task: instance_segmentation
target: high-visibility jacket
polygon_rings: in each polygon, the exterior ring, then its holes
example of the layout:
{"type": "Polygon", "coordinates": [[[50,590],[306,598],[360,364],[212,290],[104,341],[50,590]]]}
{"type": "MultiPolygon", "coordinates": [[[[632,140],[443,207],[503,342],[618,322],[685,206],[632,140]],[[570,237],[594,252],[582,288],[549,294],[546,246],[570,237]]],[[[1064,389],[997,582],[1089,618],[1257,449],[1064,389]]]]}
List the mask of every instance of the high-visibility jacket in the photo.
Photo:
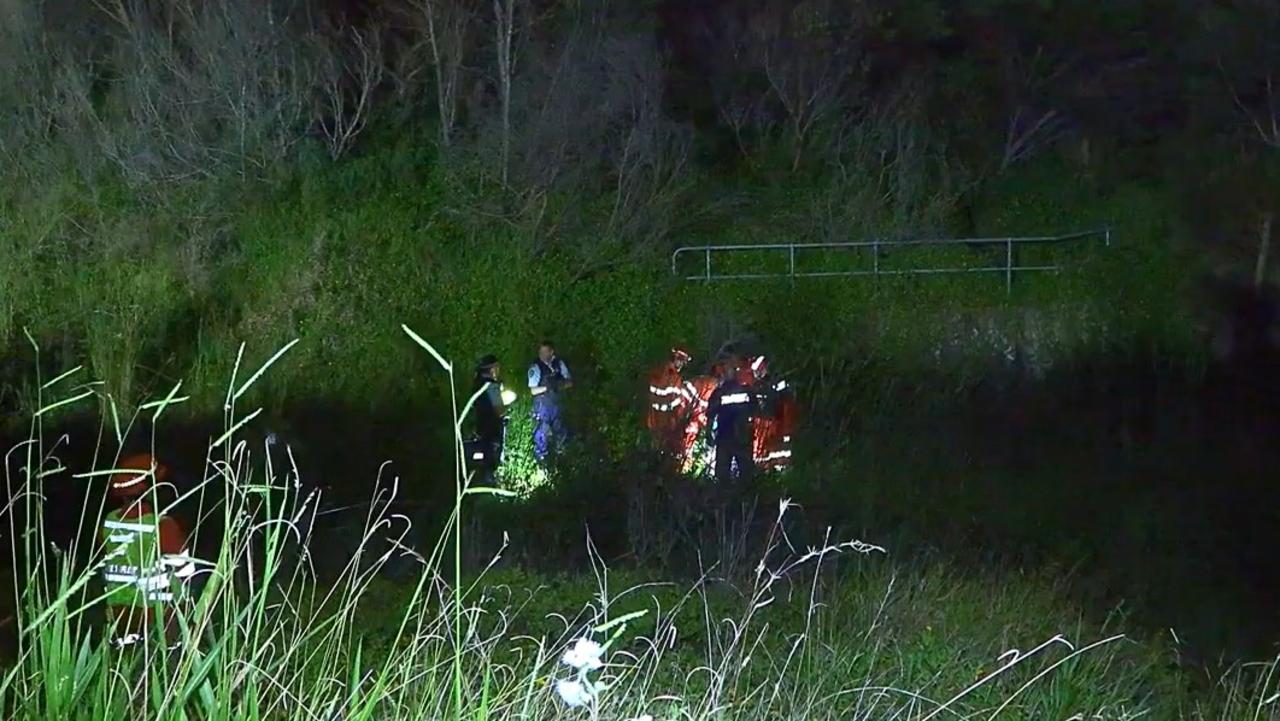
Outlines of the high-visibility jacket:
{"type": "Polygon", "coordinates": [[[651,430],[670,428],[689,414],[696,396],[695,391],[691,383],[686,382],[672,363],[667,362],[652,371],[649,377],[647,425],[651,430]]]}
{"type": "Polygon", "coordinates": [[[791,444],[799,408],[787,381],[763,379],[757,386],[757,397],[761,414],[754,419],[753,432],[753,456],[757,465],[766,469],[781,469],[789,466],[792,455],[791,444]]]}
{"type": "Polygon", "coordinates": [[[102,524],[102,541],[106,550],[102,574],[107,593],[106,603],[111,606],[166,606],[173,601],[180,581],[194,574],[194,564],[186,552],[181,526],[172,518],[157,515],[145,504],[139,503],[123,511],[117,510],[108,513],[102,524]]]}

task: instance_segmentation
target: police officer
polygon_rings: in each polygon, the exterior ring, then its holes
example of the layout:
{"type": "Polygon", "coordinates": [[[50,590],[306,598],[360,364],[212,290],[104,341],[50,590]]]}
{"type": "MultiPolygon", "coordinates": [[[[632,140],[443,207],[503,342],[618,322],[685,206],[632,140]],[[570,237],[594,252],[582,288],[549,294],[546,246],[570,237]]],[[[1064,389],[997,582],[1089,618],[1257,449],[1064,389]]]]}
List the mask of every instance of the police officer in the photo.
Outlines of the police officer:
{"type": "Polygon", "coordinates": [[[473,392],[480,392],[474,407],[477,440],[471,459],[476,462],[480,482],[492,485],[497,470],[503,461],[510,392],[504,393],[500,381],[500,365],[495,355],[486,355],[480,359],[477,365],[473,392]]]}
{"type": "Polygon", "coordinates": [[[562,447],[566,433],[561,415],[560,395],[563,390],[572,387],[572,377],[566,363],[557,356],[554,346],[550,341],[544,339],[539,346],[537,359],[529,367],[527,376],[528,386],[533,397],[533,418],[534,424],[533,437],[534,453],[539,463],[544,463],[552,450],[558,450],[562,447]]]}
{"type": "Polygon", "coordinates": [[[725,483],[732,482],[736,468],[738,484],[744,484],[749,481],[753,465],[752,452],[752,431],[751,420],[756,411],[756,398],[739,379],[740,363],[733,361],[723,363],[720,385],[713,393],[708,403],[707,415],[714,428],[715,458],[715,474],[718,481],[725,483]]]}

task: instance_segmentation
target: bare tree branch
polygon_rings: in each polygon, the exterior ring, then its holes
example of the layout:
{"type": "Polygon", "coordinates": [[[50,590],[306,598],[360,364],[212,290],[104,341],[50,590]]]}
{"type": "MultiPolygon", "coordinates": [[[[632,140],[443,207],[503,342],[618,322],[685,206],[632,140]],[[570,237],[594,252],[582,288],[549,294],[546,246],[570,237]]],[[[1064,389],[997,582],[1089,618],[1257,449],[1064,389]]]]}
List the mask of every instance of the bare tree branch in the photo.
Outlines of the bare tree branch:
{"type": "Polygon", "coordinates": [[[465,0],[416,0],[413,4],[415,22],[430,55],[430,64],[434,77],[440,143],[443,148],[451,147],[458,117],[461,71],[464,65],[468,30],[476,18],[476,3],[465,0]]]}
{"type": "Polygon", "coordinates": [[[1004,172],[1013,165],[1036,154],[1042,149],[1051,145],[1063,136],[1066,126],[1065,118],[1055,109],[1050,109],[1036,115],[1028,122],[1023,121],[1028,111],[1023,107],[1017,107],[1012,114],[1006,130],[1000,170],[1004,172]]]}
{"type": "Polygon", "coordinates": [[[1273,213],[1268,212],[1263,214],[1260,226],[1259,237],[1259,248],[1255,264],[1254,275],[1254,288],[1261,288],[1265,281],[1271,244],[1272,228],[1274,217],[1273,213]]]}
{"type": "Polygon", "coordinates": [[[1070,126],[1069,119],[1057,106],[1059,101],[1055,96],[1057,82],[1065,77],[1077,65],[1072,59],[1048,55],[1042,46],[1029,55],[1019,51],[1015,44],[1004,56],[1004,75],[1009,107],[998,171],[1002,174],[1018,163],[1030,159],[1063,138],[1070,126]]]}
{"type": "Polygon", "coordinates": [[[1244,102],[1234,84],[1231,80],[1220,58],[1217,62],[1224,84],[1230,93],[1234,103],[1242,116],[1255,132],[1257,137],[1266,145],[1273,148],[1280,148],[1280,115],[1274,90],[1272,72],[1267,71],[1264,82],[1264,97],[1261,109],[1254,109],[1244,102]]]}
{"type": "Polygon", "coordinates": [[[373,93],[383,79],[384,66],[381,42],[379,32],[375,29],[365,32],[353,30],[346,34],[350,44],[350,52],[343,52],[344,37],[331,44],[321,52],[326,59],[325,79],[314,113],[331,159],[335,161],[345,154],[368,123],[373,93]]]}
{"type": "Polygon", "coordinates": [[[182,1],[166,5],[160,18],[141,3],[102,0],[100,6],[114,24],[116,81],[105,102],[86,107],[86,122],[95,127],[102,153],[116,164],[126,177],[137,182],[175,182],[214,175],[228,170],[244,175],[261,173],[273,165],[302,137],[302,123],[314,82],[313,62],[302,53],[301,38],[292,31],[288,18],[277,17],[269,4],[243,0],[212,0],[198,4],[182,1]]]}
{"type": "Polygon", "coordinates": [[[753,87],[752,79],[757,55],[752,45],[749,32],[735,13],[725,13],[713,23],[705,23],[701,29],[701,36],[711,48],[711,68],[708,78],[718,117],[730,130],[739,153],[745,158],[751,158],[752,149],[748,147],[748,133],[753,130],[759,135],[766,135],[770,125],[765,108],[768,92],[767,86],[753,87]]]}
{"type": "Polygon", "coordinates": [[[494,0],[497,63],[498,67],[501,102],[501,166],[500,173],[502,185],[506,187],[509,182],[510,161],[511,111],[511,91],[514,60],[512,49],[515,9],[517,0],[494,0]]]}

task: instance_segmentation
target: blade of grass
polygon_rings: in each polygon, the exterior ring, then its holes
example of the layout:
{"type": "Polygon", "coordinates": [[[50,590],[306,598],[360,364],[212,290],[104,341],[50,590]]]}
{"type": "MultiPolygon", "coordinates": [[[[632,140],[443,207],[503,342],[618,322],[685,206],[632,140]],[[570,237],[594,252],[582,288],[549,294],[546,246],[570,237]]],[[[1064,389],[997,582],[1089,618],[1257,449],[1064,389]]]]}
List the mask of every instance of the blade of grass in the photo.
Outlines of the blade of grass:
{"type": "Polygon", "coordinates": [[[92,396],[95,395],[93,391],[85,391],[81,393],[66,399],[61,400],[42,407],[35,412],[35,417],[41,417],[52,411],[65,406],[70,405],[92,396]]]}
{"type": "Polygon", "coordinates": [[[63,380],[79,372],[83,367],[82,365],[78,365],[73,368],[59,375],[53,379],[41,385],[42,389],[46,390],[59,383],[63,380]]]}
{"type": "Polygon", "coordinates": [[[238,348],[235,362],[232,370],[230,382],[228,383],[227,394],[224,403],[224,411],[230,413],[233,407],[233,400],[234,402],[233,391],[242,361],[246,345],[243,341],[238,348]]]}
{"type": "Polygon", "coordinates": [[[231,400],[237,400],[246,392],[250,389],[257,380],[285,354],[297,344],[299,343],[299,339],[295,338],[275,353],[248,379],[244,383],[235,393],[231,400]]]}
{"type": "Polygon", "coordinates": [[[413,341],[423,348],[428,351],[441,367],[447,372],[452,373],[453,369],[452,365],[444,359],[442,355],[429,343],[406,325],[402,324],[401,328],[413,341]]]}

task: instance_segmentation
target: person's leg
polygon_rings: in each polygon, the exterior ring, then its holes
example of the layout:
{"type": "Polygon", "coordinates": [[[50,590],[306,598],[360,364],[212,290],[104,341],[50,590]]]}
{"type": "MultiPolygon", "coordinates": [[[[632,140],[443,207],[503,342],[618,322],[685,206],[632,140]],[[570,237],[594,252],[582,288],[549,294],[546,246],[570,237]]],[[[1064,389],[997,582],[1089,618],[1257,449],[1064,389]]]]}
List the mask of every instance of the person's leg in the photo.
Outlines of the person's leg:
{"type": "Polygon", "coordinates": [[[105,638],[110,645],[115,646],[120,645],[120,640],[128,633],[127,624],[127,618],[124,607],[116,605],[106,605],[105,610],[105,638]]]}
{"type": "Polygon", "coordinates": [[[567,440],[568,432],[561,413],[557,410],[553,416],[551,424],[551,439],[555,452],[558,453],[562,451],[567,440]]]}
{"type": "Polygon", "coordinates": [[[668,424],[665,434],[665,439],[666,451],[678,464],[682,458],[684,449],[684,424],[677,419],[668,424]]]}
{"type": "Polygon", "coordinates": [[[733,445],[733,453],[737,470],[735,481],[737,487],[741,490],[745,490],[750,482],[754,468],[754,461],[752,451],[752,445],[750,441],[739,441],[733,445]]]}
{"type": "Polygon", "coordinates": [[[179,648],[181,643],[182,637],[181,625],[177,617],[177,612],[174,607],[170,606],[159,611],[157,615],[159,618],[163,618],[164,628],[164,637],[168,648],[173,649],[179,648]]]}
{"type": "Polygon", "coordinates": [[[544,462],[548,451],[548,447],[550,430],[549,424],[543,417],[534,417],[533,446],[535,459],[540,463],[544,462]]]}
{"type": "Polygon", "coordinates": [[[150,626],[147,608],[121,605],[108,606],[108,614],[111,644],[119,648],[130,647],[144,643],[150,626]]]}
{"type": "Polygon", "coordinates": [[[729,484],[732,480],[732,466],[735,455],[731,448],[731,444],[727,442],[716,442],[715,449],[714,474],[717,481],[722,484],[729,484]]]}
{"type": "Polygon", "coordinates": [[[664,440],[664,427],[660,420],[651,415],[646,420],[646,424],[650,432],[652,442],[655,448],[661,451],[664,440]]]}
{"type": "Polygon", "coordinates": [[[762,417],[754,419],[753,423],[752,444],[752,454],[754,463],[764,466],[767,462],[768,448],[776,425],[771,419],[762,417]]]}
{"type": "Polygon", "coordinates": [[[485,460],[476,464],[474,472],[474,485],[479,486],[490,486],[494,485],[494,467],[487,457],[485,460]]]}
{"type": "Polygon", "coordinates": [[[493,440],[480,438],[475,446],[483,454],[483,458],[474,463],[474,482],[478,485],[492,485],[494,473],[497,463],[497,458],[495,454],[497,447],[493,440]]]}

